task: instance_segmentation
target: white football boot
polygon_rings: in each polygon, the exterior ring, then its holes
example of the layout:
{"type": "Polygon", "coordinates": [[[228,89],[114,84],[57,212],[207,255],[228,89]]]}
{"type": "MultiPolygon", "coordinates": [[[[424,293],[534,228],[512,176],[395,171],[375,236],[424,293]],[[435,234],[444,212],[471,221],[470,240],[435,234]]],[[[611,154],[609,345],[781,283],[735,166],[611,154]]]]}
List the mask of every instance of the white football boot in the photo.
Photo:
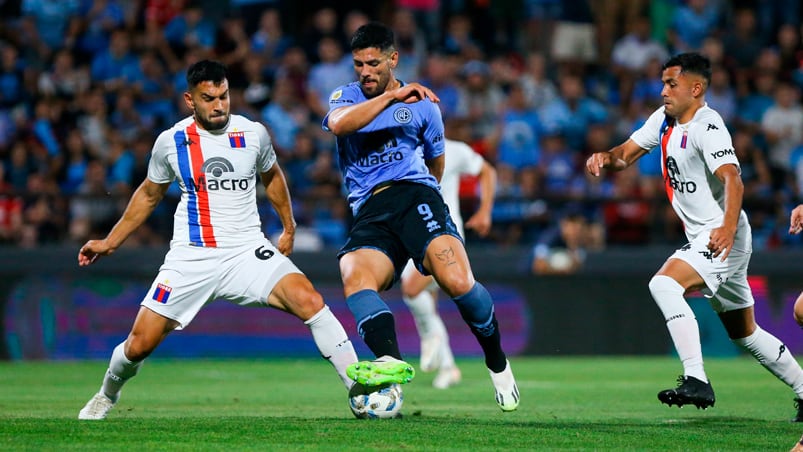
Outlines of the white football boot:
{"type": "Polygon", "coordinates": [[[499,373],[495,373],[489,369],[490,376],[494,385],[496,402],[503,411],[507,412],[516,410],[519,403],[519,392],[511,368],[509,361],[507,361],[505,369],[499,373]]]}
{"type": "Polygon", "coordinates": [[[79,412],[78,419],[83,420],[100,420],[105,419],[108,413],[116,403],[103,394],[99,392],[95,394],[79,412]]]}

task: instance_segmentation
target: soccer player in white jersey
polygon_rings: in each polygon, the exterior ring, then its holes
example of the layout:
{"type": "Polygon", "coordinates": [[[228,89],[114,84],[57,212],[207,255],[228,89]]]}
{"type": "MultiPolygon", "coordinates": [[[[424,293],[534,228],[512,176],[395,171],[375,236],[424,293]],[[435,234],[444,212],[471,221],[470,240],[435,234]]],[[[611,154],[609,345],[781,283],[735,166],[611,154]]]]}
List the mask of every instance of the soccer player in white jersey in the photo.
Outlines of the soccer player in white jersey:
{"type": "Polygon", "coordinates": [[[229,88],[225,66],[218,62],[204,60],[191,65],[187,72],[188,92],[184,93],[184,101],[193,114],[159,135],[153,147],[147,177],[134,193],[123,215],[103,240],[90,240],[79,249],[78,262],[80,266],[90,265],[100,257],[112,254],[144,222],[164,196],[171,183],[177,179],[182,191],[181,201],[175,212],[173,237],[164,262],[143,301],[127,339],[115,348],[100,389],[79,413],[79,419],[102,420],[118,400],[122,386],[137,373],[144,361],[171,331],[186,328],[203,306],[219,298],[244,306],[273,307],[295,315],[307,325],[322,356],[332,364],[348,389],[353,383],[346,373],[347,367],[358,361],[354,349],[344,329],[307,278],[287,257],[293,249],[295,225],[288,188],[266,128],[241,116],[230,114],[229,88]],[[283,230],[275,246],[262,234],[256,199],[257,180],[261,180],[268,198],[281,220],[283,230]]]}
{"type": "MultiPolygon", "coordinates": [[[[435,388],[445,389],[460,382],[461,373],[455,362],[447,331],[436,307],[438,285],[431,276],[425,276],[416,269],[412,261],[408,261],[401,278],[401,287],[404,300],[413,315],[420,338],[420,369],[426,372],[439,370],[432,383],[435,388]]],[[[476,211],[465,223],[465,227],[473,230],[483,237],[490,232],[492,220],[491,216],[496,186],[496,171],[481,155],[477,153],[466,143],[445,138],[445,161],[443,174],[440,181],[441,191],[455,225],[462,236],[466,237],[460,209],[459,188],[461,175],[478,176],[480,191],[480,204],[476,211]]]]}
{"type": "Polygon", "coordinates": [[[757,325],[754,316],[754,300],[746,277],[752,249],[751,228],[742,206],[743,188],[739,166],[728,131],[720,115],[705,104],[705,93],[711,79],[710,61],[698,53],[684,53],[671,58],[662,68],[662,104],[628,140],[606,152],[595,153],[587,159],[586,168],[591,175],[600,176],[602,168],[618,171],[625,169],[656,146],[660,146],[665,188],[671,204],[684,225],[688,243],[674,252],[648,283],[650,292],[665,318],[670,335],[683,366],[683,374],[678,379],[678,387],[658,392],[658,399],[669,406],[691,404],[704,409],[715,404],[714,391],[704,368],[699,331],[695,316],[683,297],[689,291],[700,289],[717,313],[732,342],[749,352],[759,363],[794,390],[798,411],[795,421],[802,421],[803,371],[786,346],[774,336],[757,325]]]}

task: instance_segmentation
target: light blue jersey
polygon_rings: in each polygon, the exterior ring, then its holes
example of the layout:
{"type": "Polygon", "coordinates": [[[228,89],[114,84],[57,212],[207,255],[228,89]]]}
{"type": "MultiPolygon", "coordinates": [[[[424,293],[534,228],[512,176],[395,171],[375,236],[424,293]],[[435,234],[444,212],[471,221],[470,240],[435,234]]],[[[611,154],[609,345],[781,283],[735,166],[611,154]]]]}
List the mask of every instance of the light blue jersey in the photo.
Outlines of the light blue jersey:
{"type": "MultiPolygon", "coordinates": [[[[444,126],[439,108],[429,99],[413,103],[397,103],[387,108],[366,126],[356,132],[336,139],[338,162],[348,194],[349,205],[355,215],[375,187],[384,182],[404,180],[423,184],[439,189],[437,181],[424,162],[444,154],[444,126]]],[[[336,89],[329,97],[329,112],[323,120],[323,129],[328,131],[328,116],[334,109],[367,101],[357,81],[336,89]]]]}

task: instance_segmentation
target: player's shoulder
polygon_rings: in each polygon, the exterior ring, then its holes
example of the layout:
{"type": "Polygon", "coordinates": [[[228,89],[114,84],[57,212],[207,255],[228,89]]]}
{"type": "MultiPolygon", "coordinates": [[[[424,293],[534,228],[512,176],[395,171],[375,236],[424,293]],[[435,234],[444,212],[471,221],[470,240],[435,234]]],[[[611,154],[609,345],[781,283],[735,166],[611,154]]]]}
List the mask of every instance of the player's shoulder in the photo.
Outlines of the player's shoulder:
{"type": "Polygon", "coordinates": [[[727,132],[726,126],[720,114],[715,110],[711,108],[706,105],[700,108],[695,114],[692,120],[693,126],[693,132],[702,133],[714,131],[723,131],[727,132]]]}
{"type": "Polygon", "coordinates": [[[264,129],[265,127],[262,123],[252,120],[244,116],[236,114],[232,114],[230,117],[229,124],[227,128],[228,131],[247,131],[264,129]]]}
{"type": "Polygon", "coordinates": [[[333,90],[329,97],[329,101],[330,105],[335,106],[335,105],[342,106],[354,103],[360,99],[362,92],[359,86],[359,82],[352,82],[340,86],[333,90]]]}

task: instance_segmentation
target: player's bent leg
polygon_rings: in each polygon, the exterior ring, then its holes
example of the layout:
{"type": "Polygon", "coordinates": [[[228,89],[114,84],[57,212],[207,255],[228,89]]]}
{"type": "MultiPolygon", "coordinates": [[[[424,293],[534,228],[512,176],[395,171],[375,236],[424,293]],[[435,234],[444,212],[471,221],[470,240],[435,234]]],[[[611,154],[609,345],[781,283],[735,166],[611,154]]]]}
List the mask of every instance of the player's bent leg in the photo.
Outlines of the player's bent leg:
{"type": "Polygon", "coordinates": [[[441,358],[440,354],[442,341],[445,341],[445,327],[437,312],[435,305],[435,299],[430,291],[425,290],[412,297],[406,296],[402,297],[410,310],[415,322],[420,338],[420,369],[425,372],[433,371],[438,368],[441,358]]]}
{"type": "Polygon", "coordinates": [[[310,319],[304,322],[309,328],[322,357],[330,362],[338,374],[347,390],[352,386],[353,380],[347,374],[348,367],[358,361],[355,350],[342,325],[325,304],[322,309],[310,319]]]}
{"type": "Polygon", "coordinates": [[[720,318],[727,331],[732,342],[751,354],[760,364],[779,379],[792,388],[796,395],[795,402],[797,411],[793,421],[799,422],[803,420],[799,401],[803,398],[803,370],[786,345],[774,336],[755,323],[754,316],[754,308],[751,306],[747,308],[720,313],[720,318]]]}
{"type": "Polygon", "coordinates": [[[78,418],[82,420],[101,420],[105,418],[110,410],[118,401],[122,387],[126,382],[137,374],[145,359],[179,323],[158,314],[145,307],[141,307],[131,332],[125,342],[118,344],[113,351],[100,391],[93,396],[79,413],[78,418]]]}
{"type": "Polygon", "coordinates": [[[648,286],[653,298],[663,315],[672,340],[684,369],[684,375],[691,376],[703,382],[708,380],[704,370],[701,344],[698,324],[695,316],[684,297],[685,288],[675,278],[662,274],[658,274],[651,279],[648,286]]]}
{"type": "Polygon", "coordinates": [[[322,297],[306,276],[300,273],[289,273],[280,279],[273,289],[268,299],[269,304],[292,314],[302,320],[309,328],[321,356],[332,364],[347,390],[352,386],[353,380],[347,376],[347,367],[357,362],[357,356],[352,344],[339,320],[335,316],[324,302],[322,297]]]}

